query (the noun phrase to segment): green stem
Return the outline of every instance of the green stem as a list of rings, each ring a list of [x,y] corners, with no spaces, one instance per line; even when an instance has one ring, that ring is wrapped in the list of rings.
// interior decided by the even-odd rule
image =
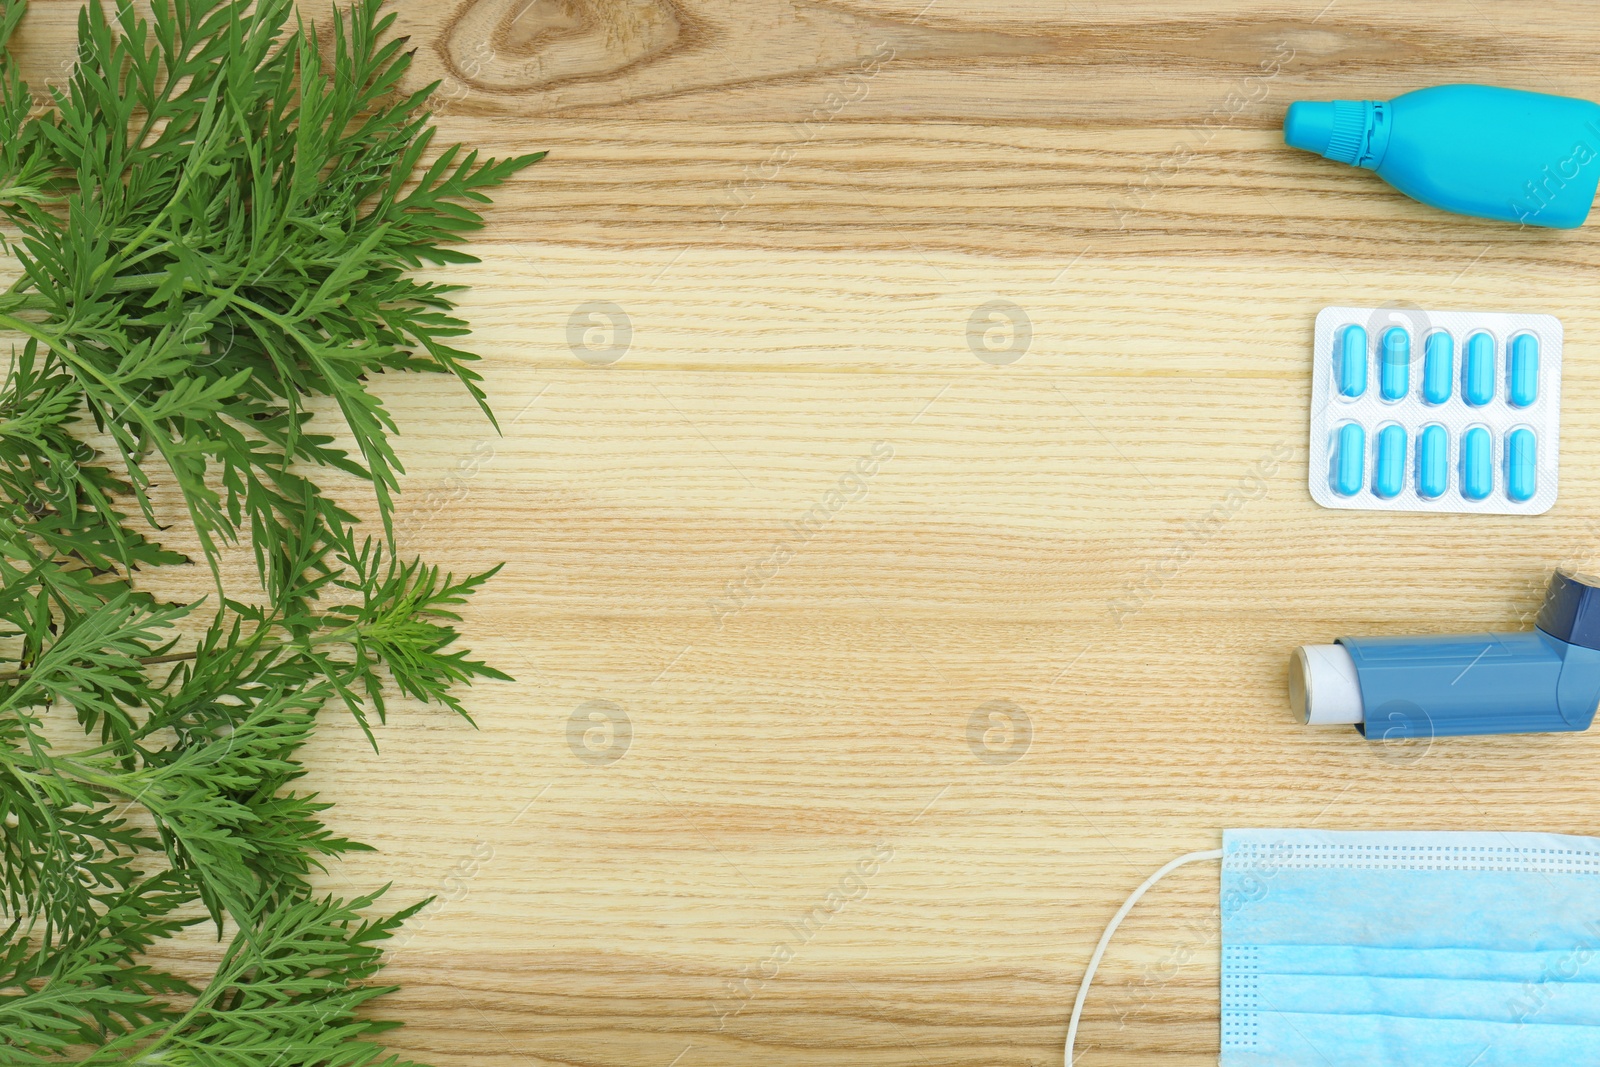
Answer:
[[[108,285],[109,290],[119,292],[129,292],[155,288],[168,279],[169,274],[162,272],[126,275],[117,278]]]
[[[25,334],[53,351],[64,355],[61,339],[40,328],[38,324],[31,323],[8,314],[0,313],[0,329],[9,329]]]
[[[197,650],[185,653],[177,653],[145,657],[141,657],[138,662],[144,665],[156,665],[196,659],[198,655]],[[26,676],[32,672],[19,669],[0,673],[0,684],[15,681]]]
[[[135,1067],[139,1065],[163,1065],[168,1062],[166,1057],[157,1053],[187,1028],[200,1012],[210,1009],[220,995],[235,985],[255,962],[247,953],[236,951],[236,941],[228,950],[221,965],[184,1015],[175,1021],[150,1043],[140,1050],[131,1064]]]
[[[360,627],[356,624],[352,623],[312,638],[304,643],[304,647],[316,647],[327,644],[346,641],[347,636],[359,631]],[[142,665],[157,665],[194,660],[200,654],[196,651],[141,657],[137,661]],[[0,673],[0,684],[16,681],[25,677],[32,672],[19,669]],[[280,647],[297,645],[302,643],[291,639],[285,639],[278,643]]]
[[[0,312],[13,312],[39,310],[48,310],[55,306],[53,302],[42,294],[17,292],[0,295]]]

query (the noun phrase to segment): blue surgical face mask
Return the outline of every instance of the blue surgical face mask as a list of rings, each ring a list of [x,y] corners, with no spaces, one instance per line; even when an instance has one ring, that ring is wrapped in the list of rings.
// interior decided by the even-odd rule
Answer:
[[[1600,840],[1530,833],[1342,832],[1304,830],[1226,830],[1223,850],[1179,857],[1151,876],[1116,913],[1090,960],[1069,1027],[1067,1064],[1091,978],[1119,921],[1156,881],[1185,862],[1222,858],[1222,1067],[1589,1067],[1600,1063]]]
[[[1525,1067],[1600,1064],[1600,840],[1545,834],[1240,830],[1224,834],[1222,885],[1222,1067]]]

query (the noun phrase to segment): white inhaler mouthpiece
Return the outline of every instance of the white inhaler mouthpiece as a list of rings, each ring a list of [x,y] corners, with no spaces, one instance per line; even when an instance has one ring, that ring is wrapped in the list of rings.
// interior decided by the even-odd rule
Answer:
[[[1299,720],[1306,725],[1360,724],[1364,722],[1364,707],[1356,667],[1349,652],[1340,644],[1299,646],[1291,657],[1289,674],[1291,707]]]

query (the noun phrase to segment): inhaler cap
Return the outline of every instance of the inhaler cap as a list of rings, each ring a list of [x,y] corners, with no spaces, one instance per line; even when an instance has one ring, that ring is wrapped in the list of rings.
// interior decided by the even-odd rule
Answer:
[[[1290,700],[1293,711],[1301,722],[1310,725],[1356,725],[1364,722],[1364,707],[1357,672],[1351,655],[1341,644],[1301,646],[1295,649],[1290,662]]]
[[[1544,602],[1536,620],[1538,629],[1568,644],[1600,651],[1600,577],[1564,568],[1557,570],[1553,576]]]

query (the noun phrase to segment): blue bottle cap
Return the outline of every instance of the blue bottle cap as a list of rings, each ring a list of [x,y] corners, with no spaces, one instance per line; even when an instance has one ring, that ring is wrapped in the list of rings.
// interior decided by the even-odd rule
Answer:
[[[1536,620],[1538,629],[1564,642],[1600,651],[1600,577],[1562,569],[1554,573],[1543,605]]]
[[[1296,101],[1291,104],[1285,116],[1284,139],[1289,146],[1317,153],[1331,160],[1367,169],[1375,169],[1382,161],[1387,148],[1389,133],[1387,101]]]
[[[1336,120],[1333,102],[1297,101],[1291,104],[1286,114],[1284,126],[1284,140],[1289,146],[1322,155],[1326,150],[1333,138]]]

